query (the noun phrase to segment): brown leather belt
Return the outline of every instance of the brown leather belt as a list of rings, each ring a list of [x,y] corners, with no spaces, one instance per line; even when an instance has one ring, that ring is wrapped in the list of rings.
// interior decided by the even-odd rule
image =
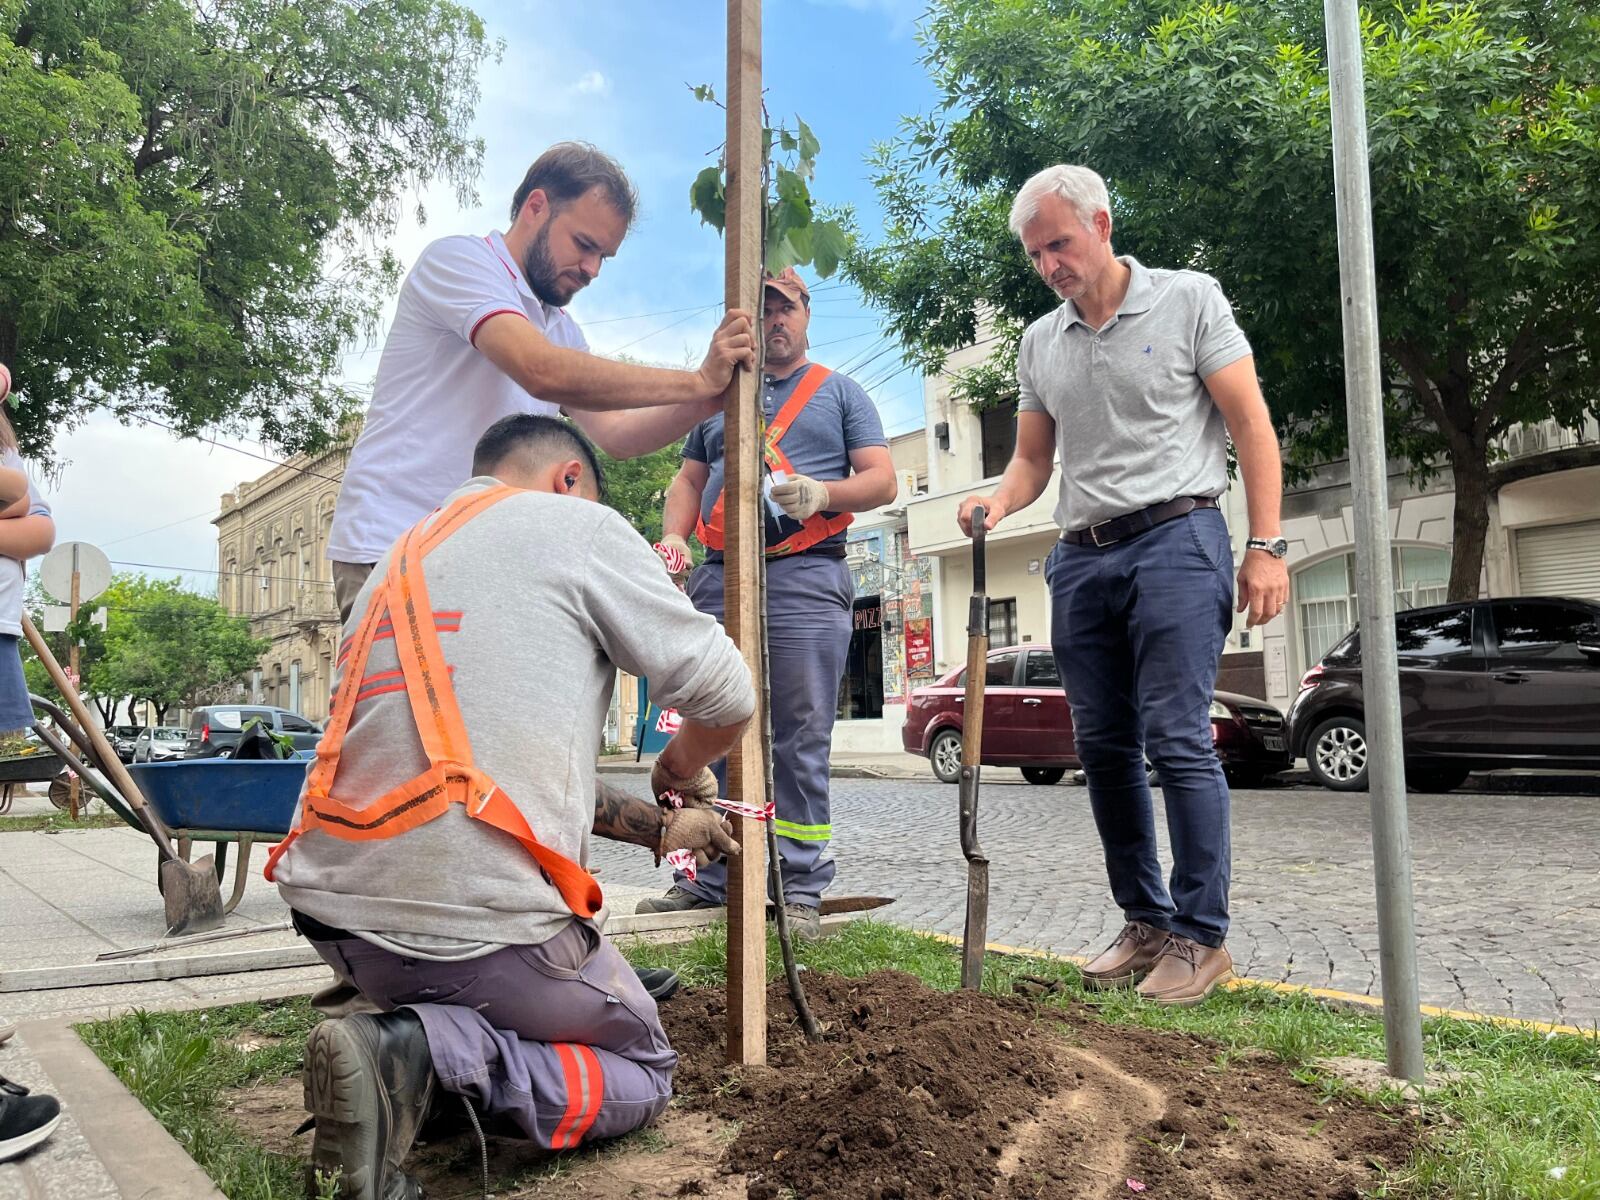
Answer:
[[[1135,537],[1162,523],[1188,514],[1198,509],[1219,507],[1218,499],[1212,497],[1192,496],[1155,504],[1140,510],[1079,530],[1062,532],[1061,540],[1073,545],[1091,545],[1101,548]]]

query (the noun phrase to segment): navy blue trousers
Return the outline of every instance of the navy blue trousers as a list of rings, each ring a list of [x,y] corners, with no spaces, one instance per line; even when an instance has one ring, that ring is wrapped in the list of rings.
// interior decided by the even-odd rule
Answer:
[[[1112,895],[1126,916],[1214,947],[1222,944],[1227,932],[1231,855],[1228,788],[1214,746],[1209,713],[1221,653],[1232,624],[1233,562],[1226,522],[1216,509],[1202,509],[1105,548],[1058,543],[1045,566],[1052,606],[1052,647],[1071,706],[1077,753],[1085,771],[1093,815],[1101,838]],[[1152,799],[1144,764],[1147,755],[1159,772],[1173,862],[1170,882],[1164,881],[1157,850]]]
[[[777,839],[785,901],[817,907],[837,868],[828,850],[831,834],[829,763],[832,734],[852,631],[853,584],[845,559],[815,555],[773,559],[767,563],[768,627]],[[704,563],[691,575],[686,592],[698,610],[724,619],[724,567],[719,563]],[[726,863],[720,860],[700,869],[693,883],[679,874],[677,884],[703,899],[721,904],[726,901]],[[714,766],[725,796],[725,761]],[[758,804],[758,795],[746,800]]]

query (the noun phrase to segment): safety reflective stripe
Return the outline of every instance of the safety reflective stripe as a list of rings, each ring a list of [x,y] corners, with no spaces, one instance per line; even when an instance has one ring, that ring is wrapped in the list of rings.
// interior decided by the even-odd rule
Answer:
[[[586,1073],[588,1096],[586,1107],[570,1134],[569,1145],[576,1146],[588,1134],[598,1115],[604,1099],[604,1078],[600,1062],[592,1047],[582,1044],[575,1044],[580,1064]]]
[[[831,841],[831,824],[823,824],[807,825],[790,822],[779,819],[774,821],[774,829],[778,836],[800,841]]]
[[[586,1100],[583,1072],[574,1044],[550,1043],[561,1065],[567,1101],[563,1115],[551,1137],[550,1149],[562,1149],[567,1147],[569,1134],[575,1122],[581,1116]]]
[[[561,1063],[567,1098],[567,1104],[562,1118],[551,1137],[550,1148],[558,1150],[577,1146],[592,1127],[597,1117],[603,1100],[604,1078],[600,1063],[592,1048],[580,1043],[550,1043]]]

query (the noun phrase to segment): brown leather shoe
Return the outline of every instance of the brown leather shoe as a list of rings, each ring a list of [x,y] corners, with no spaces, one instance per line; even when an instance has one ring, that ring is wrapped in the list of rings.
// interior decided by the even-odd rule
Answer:
[[[1136,989],[1140,996],[1158,1003],[1175,1006],[1190,1006],[1202,1002],[1220,985],[1234,978],[1233,963],[1225,946],[1212,948],[1180,935],[1172,934],[1141,984]]]
[[[1129,921],[1106,950],[1083,967],[1081,971],[1084,986],[1091,990],[1109,990],[1134,986],[1144,977],[1160,954],[1168,936],[1166,932],[1143,922]]]

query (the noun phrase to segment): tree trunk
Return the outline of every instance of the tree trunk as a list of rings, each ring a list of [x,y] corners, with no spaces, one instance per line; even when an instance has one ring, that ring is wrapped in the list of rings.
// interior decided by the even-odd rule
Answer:
[[[1473,600],[1479,596],[1488,527],[1489,471],[1486,445],[1466,453],[1454,452],[1452,461],[1455,489],[1452,557],[1447,599],[1453,602]]]
[[[166,724],[165,715],[168,710],[171,706],[170,703],[156,703],[152,701],[155,705],[157,718],[156,724],[159,726]]]

